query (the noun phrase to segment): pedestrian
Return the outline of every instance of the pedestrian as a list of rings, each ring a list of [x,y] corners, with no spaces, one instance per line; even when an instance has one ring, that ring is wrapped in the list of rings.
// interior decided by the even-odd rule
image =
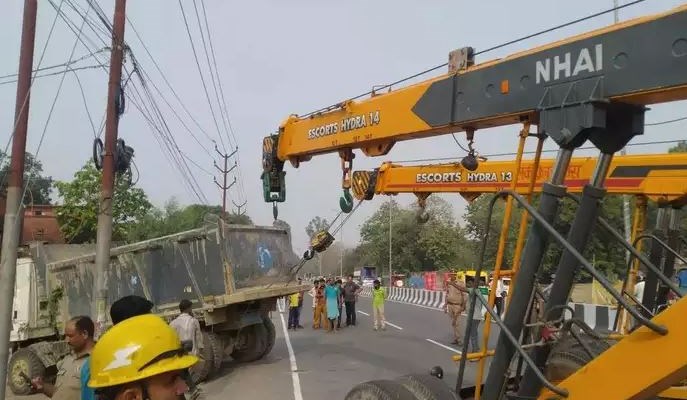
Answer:
[[[103,334],[92,350],[91,375],[88,385],[95,390],[99,400],[171,400],[180,398],[189,389],[181,373],[198,362],[198,357],[184,353],[180,340],[175,331],[161,318],[155,315],[150,314],[131,317],[115,325]]]
[[[335,283],[338,292],[337,295],[337,306],[338,310],[337,325],[337,329],[341,329],[342,310],[344,301],[344,296],[342,286],[342,281],[341,279],[337,279]]]
[[[189,353],[193,355],[199,355],[204,347],[202,332],[199,321],[193,316],[192,303],[189,299],[182,299],[179,304],[180,313],[169,325],[177,332],[183,348]]]
[[[313,329],[319,329],[321,325],[324,329],[328,329],[327,313],[327,309],[325,299],[325,290],[324,279],[320,279],[315,288],[315,293],[314,298],[315,306],[313,320]]]
[[[507,294],[505,287],[503,283],[503,279],[499,277],[496,283],[495,304],[496,310],[499,317],[503,317],[504,307],[504,299],[506,298]]]
[[[356,311],[355,307],[358,295],[362,289],[360,286],[353,281],[353,275],[348,275],[347,280],[343,287],[344,300],[346,311],[346,326],[356,325]]]
[[[299,300],[299,292],[289,295],[288,298],[289,315],[288,324],[288,329],[292,329],[296,330],[298,326],[299,312],[300,311],[299,306],[300,301]]]
[[[446,295],[446,301],[445,310],[449,315],[453,329],[454,340],[450,343],[455,345],[462,346],[462,340],[464,333],[464,328],[462,314],[465,311],[467,303],[467,291],[465,284],[462,280],[457,280],[455,274],[451,274],[449,283],[447,284]]]
[[[95,400],[95,394],[93,390],[82,386],[82,378],[90,376],[88,363],[86,363],[94,347],[94,340],[95,324],[89,316],[78,316],[69,320],[65,325],[64,334],[71,351],[57,363],[57,379],[54,385],[43,381],[42,377],[34,377],[31,382],[34,389],[50,398],[58,400],[72,400],[76,399]]]
[[[476,279],[473,277],[466,277],[466,282],[468,287],[476,292],[474,299],[474,311],[472,317],[472,322],[469,335],[470,352],[475,353],[480,351],[479,338],[479,328],[481,323],[484,319],[484,315],[486,311],[481,302],[476,296],[483,296],[481,293],[479,288],[476,283]]]
[[[380,326],[382,330],[386,330],[385,325],[386,323],[384,313],[384,302],[386,298],[386,293],[385,289],[381,287],[381,283],[377,278],[373,282],[373,308],[374,330],[377,331]]]
[[[110,310],[110,315],[113,325],[115,325],[131,317],[151,313],[154,304],[145,298],[134,295],[129,295],[121,298],[112,303]]]
[[[296,328],[301,329],[303,329],[303,327],[300,323],[300,318],[302,311],[304,299],[304,291],[301,291],[297,294],[299,294],[298,301],[298,307],[296,324]],[[300,277],[298,280],[299,285],[302,284],[302,280]]]
[[[339,291],[334,280],[330,278],[327,283],[324,294],[326,299],[326,309],[328,324],[328,332],[336,332],[336,327],[335,323],[338,318],[339,314],[339,309],[338,305],[339,297]]]

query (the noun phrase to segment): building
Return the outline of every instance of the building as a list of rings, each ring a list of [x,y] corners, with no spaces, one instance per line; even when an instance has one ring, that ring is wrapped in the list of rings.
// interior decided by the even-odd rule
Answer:
[[[30,205],[25,206],[23,218],[23,227],[20,244],[23,245],[33,241],[39,241],[47,243],[64,243],[64,239],[59,228],[55,212],[55,206],[51,205]],[[3,228],[6,203],[4,196],[0,196],[0,233]]]

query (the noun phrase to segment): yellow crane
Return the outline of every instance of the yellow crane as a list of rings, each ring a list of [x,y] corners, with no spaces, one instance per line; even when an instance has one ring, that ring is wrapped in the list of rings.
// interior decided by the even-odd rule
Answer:
[[[507,232],[514,201],[522,207],[521,221],[534,220],[530,229],[522,222],[518,239],[524,244],[516,271],[501,271],[503,249],[500,241],[494,276],[513,275],[511,301],[504,319],[494,318],[501,328],[485,385],[476,387],[475,398],[497,400],[506,393],[526,398],[551,398],[542,387],[561,398],[646,398],[665,390],[687,374],[687,352],[679,352],[687,334],[687,324],[683,324],[687,303],[684,299],[655,316],[646,316],[634,309],[582,255],[597,218],[600,201],[606,193],[606,180],[614,155],[634,137],[644,133],[644,118],[647,105],[687,99],[687,4],[662,13],[630,20],[501,58],[477,63],[474,49],[467,47],[450,52],[447,73],[419,83],[384,93],[372,92],[370,97],[346,101],[305,116],[290,115],[274,134],[263,138],[262,175],[264,201],[273,203],[273,214],[277,218],[277,204],[286,200],[284,164],[288,161],[296,168],[316,155],[337,152],[341,158],[343,194],[339,203],[344,214],[353,211],[352,180],[354,149],[368,156],[386,155],[396,142],[465,131],[470,151],[460,163],[470,171],[478,169],[477,155],[473,145],[480,129],[521,123],[515,170],[510,187],[493,198],[507,198],[501,232]],[[520,340],[541,262],[551,241],[561,244],[563,251],[545,308],[546,315],[553,320],[561,317],[577,269],[581,266],[606,288],[642,326],[565,380],[554,385],[542,375],[552,347],[536,346],[526,352]],[[565,179],[574,150],[589,140],[600,151],[592,175],[582,189],[577,210],[567,237],[562,235],[551,226],[567,190]],[[533,135],[539,138],[534,165],[538,164],[544,138],[553,139],[560,148],[546,183],[541,184],[541,196],[536,208],[528,203],[536,178],[531,176],[527,198],[516,192],[525,141]],[[528,365],[517,386],[509,386],[507,372],[516,353]],[[645,368],[635,368],[627,375],[624,368],[637,356],[648,357],[662,362],[647,374]],[[334,239],[326,233],[315,238],[312,246],[317,252]],[[469,314],[474,313],[474,302],[481,298],[473,291]],[[460,392],[463,378],[459,376],[456,391]],[[464,371],[465,361],[462,357],[460,371]],[[669,267],[660,276],[671,274]],[[536,124],[536,133],[529,130]]]

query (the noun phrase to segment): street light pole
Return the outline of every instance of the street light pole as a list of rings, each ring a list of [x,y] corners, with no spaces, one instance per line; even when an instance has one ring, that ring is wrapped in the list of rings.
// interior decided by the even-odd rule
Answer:
[[[388,267],[389,269],[389,280],[388,283],[390,288],[392,284],[392,202],[390,199],[389,206],[389,263]]]

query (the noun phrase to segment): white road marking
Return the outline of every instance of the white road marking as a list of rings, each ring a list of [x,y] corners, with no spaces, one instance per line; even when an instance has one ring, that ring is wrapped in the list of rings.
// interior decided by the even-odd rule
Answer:
[[[385,320],[385,324],[389,325],[399,330],[403,330],[403,328],[390,322],[386,321]],[[358,313],[362,314],[366,316],[370,316],[371,315],[367,313],[362,311],[358,310]]]
[[[298,369],[295,356],[290,340],[289,334],[285,323],[284,316],[280,313],[280,317],[288,352],[289,356],[293,386],[294,400],[303,400],[301,389],[300,381],[298,373]]]
[[[462,352],[457,350],[453,348],[440,343],[435,341],[431,339],[426,339],[426,341],[427,341],[443,348],[458,354],[462,354]]]
[[[389,325],[399,330],[403,330],[403,328],[388,321],[385,321],[385,324],[388,325]]]

